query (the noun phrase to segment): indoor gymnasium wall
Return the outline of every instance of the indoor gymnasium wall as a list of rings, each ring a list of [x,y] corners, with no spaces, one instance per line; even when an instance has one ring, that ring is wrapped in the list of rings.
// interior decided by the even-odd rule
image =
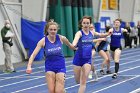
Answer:
[[[47,7],[48,3],[47,5],[48,1],[49,0],[23,0],[22,3],[22,12],[24,16],[22,17],[31,21],[37,22],[40,21],[45,21],[46,17]]]
[[[21,15],[21,5],[20,3],[16,4],[18,3],[14,4],[16,3],[5,3],[5,5],[4,3],[5,10],[3,9],[3,5],[1,2],[0,5],[0,31],[4,25],[4,20],[8,19],[9,18],[13,25],[16,30],[17,28],[17,32],[20,38],[21,30],[21,23],[20,25],[21,21],[20,23]],[[12,52],[13,50],[12,57],[12,62],[15,63],[23,61],[23,59],[21,55],[21,51],[18,44],[17,45],[16,36],[13,41],[14,45],[12,47]],[[3,65],[4,63],[4,57],[5,57],[2,46],[2,39],[0,35],[0,52],[1,50],[0,57],[0,65]],[[8,18],[6,15],[5,11],[6,9],[6,11],[8,15]]]

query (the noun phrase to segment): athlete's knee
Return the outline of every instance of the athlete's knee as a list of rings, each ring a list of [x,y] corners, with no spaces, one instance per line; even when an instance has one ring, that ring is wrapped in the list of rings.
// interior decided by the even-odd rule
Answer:
[[[109,58],[108,58],[106,58],[104,59],[107,64],[110,60]]]
[[[110,59],[108,59],[108,63],[110,63]]]
[[[86,85],[86,79],[82,79],[80,82],[80,85]]]
[[[55,93],[54,88],[49,88],[49,93]]]
[[[57,88],[56,90],[55,88],[55,93],[63,93],[64,91],[64,89],[62,88]]]

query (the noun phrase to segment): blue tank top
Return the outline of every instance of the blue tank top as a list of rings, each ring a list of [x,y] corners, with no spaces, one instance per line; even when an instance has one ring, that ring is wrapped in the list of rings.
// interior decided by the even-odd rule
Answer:
[[[111,36],[111,41],[110,45],[114,47],[120,47],[121,46],[121,42],[122,34],[121,28],[120,27],[119,31],[116,31],[113,27],[113,32]]]
[[[86,36],[82,30],[81,29],[82,36],[79,40],[77,46],[78,46],[78,50],[75,52],[79,54],[79,58],[91,58],[92,54],[91,56],[92,49],[94,45],[93,44],[93,36],[91,32],[89,30],[89,34],[87,35]]]
[[[65,67],[65,61],[62,49],[62,44],[60,40],[59,35],[56,35],[56,41],[53,43],[50,42],[46,36],[45,39],[45,45],[44,50],[45,48],[45,53],[46,57],[45,66],[50,66],[48,67],[52,66],[52,68],[60,68]]]

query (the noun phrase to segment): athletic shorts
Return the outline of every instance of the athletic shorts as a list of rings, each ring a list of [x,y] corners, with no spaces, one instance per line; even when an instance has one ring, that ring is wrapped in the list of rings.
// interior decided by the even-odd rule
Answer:
[[[102,50],[106,52],[107,51],[109,50],[102,48],[104,47],[97,47],[97,50],[95,51],[100,52],[100,50]]]
[[[104,50],[102,51],[107,52],[109,50]],[[101,50],[97,51],[100,52],[100,51]]]
[[[119,48],[121,51],[122,49],[121,45],[120,47],[116,47],[110,46],[110,50],[113,51],[114,51]]]
[[[66,68],[59,68],[55,69],[57,68],[45,67],[45,72],[50,71],[55,72],[53,73],[58,73],[63,72],[61,73],[66,73]]]
[[[73,63],[73,65],[80,66],[82,67],[84,64],[91,64],[92,59],[90,58],[91,59],[87,58],[74,58]]]
[[[97,48],[97,52],[101,51],[99,50],[107,51],[108,43],[106,41],[102,41]]]

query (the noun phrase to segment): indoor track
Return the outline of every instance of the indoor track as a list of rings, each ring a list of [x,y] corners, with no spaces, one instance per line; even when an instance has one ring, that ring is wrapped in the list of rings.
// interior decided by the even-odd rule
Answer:
[[[125,49],[123,50],[121,55],[120,66],[119,75],[117,79],[112,79],[111,76],[113,75],[101,75],[99,72],[102,61],[102,58],[97,54],[96,53],[95,60],[95,66],[99,76],[99,81],[97,82],[94,81],[94,77],[93,79],[88,79],[86,91],[86,93],[140,93],[140,52],[140,48],[135,48],[131,49]],[[47,87],[45,81],[44,64],[37,64],[32,66],[33,68],[33,73],[29,75],[25,73],[26,67],[27,66],[16,68],[17,72],[15,73],[8,74],[6,73],[0,72],[0,93],[48,93],[47,91]],[[66,64],[67,68],[66,79],[65,90],[66,88],[67,93],[77,93],[79,86],[79,84],[76,84],[74,78],[73,71],[72,58],[68,58],[67,60],[66,58]],[[112,59],[111,62],[111,71],[114,72],[114,63]]]

